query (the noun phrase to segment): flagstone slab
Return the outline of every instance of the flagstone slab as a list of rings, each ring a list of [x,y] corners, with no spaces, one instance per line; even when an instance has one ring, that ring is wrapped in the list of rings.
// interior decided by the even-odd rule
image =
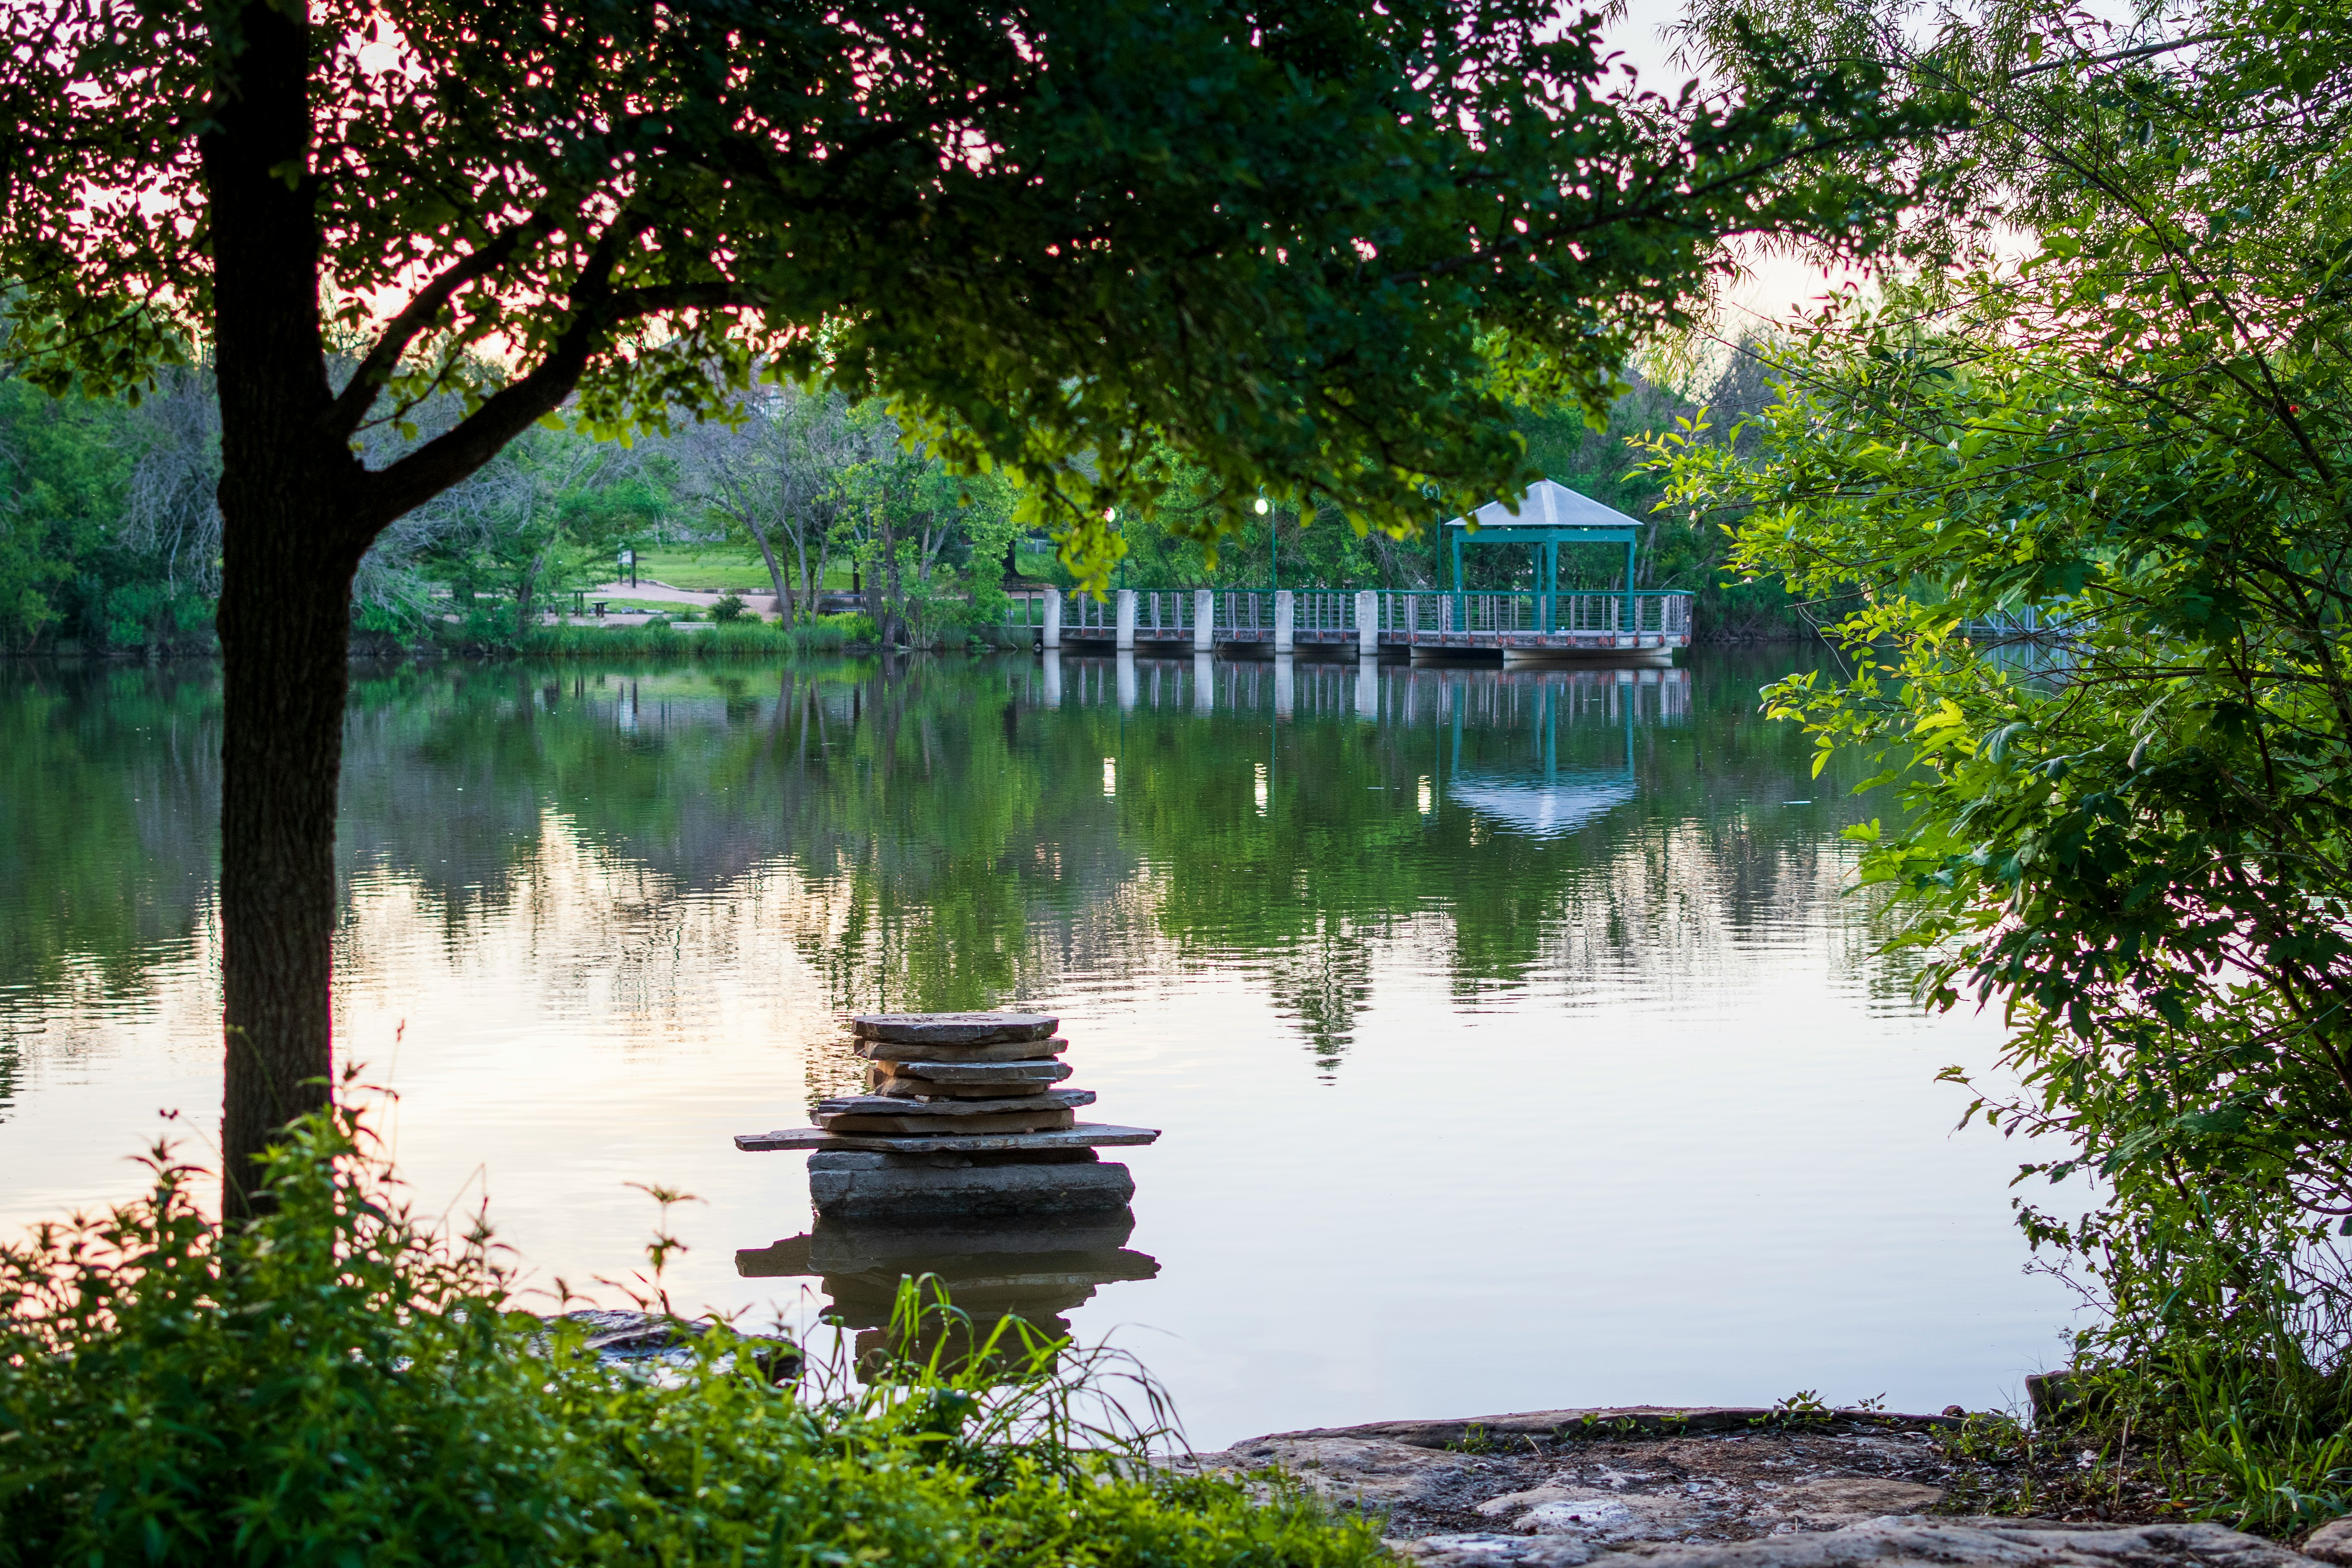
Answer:
[[[975,1013],[883,1014],[856,1016],[851,1022],[853,1034],[860,1038],[897,1043],[929,1043],[942,1045],[980,1045],[1049,1038],[1060,1021],[1055,1016],[1033,1014],[981,1012]]]
[[[967,1129],[970,1133],[1045,1131],[1065,1130],[1074,1126],[1073,1111],[1040,1110],[971,1116],[950,1124]],[[847,1133],[923,1134],[943,1124],[937,1117],[835,1113],[820,1118],[824,1129]]]
[[[947,1083],[974,1085],[1024,1083],[1052,1084],[1069,1078],[1075,1070],[1066,1063],[1047,1059],[1034,1059],[982,1063],[940,1060],[891,1059],[887,1069],[895,1075]]]
[[[733,1142],[740,1152],[837,1151],[902,1154],[965,1154],[1148,1145],[1160,1137],[1160,1130],[1088,1122],[1056,1131],[1002,1134],[942,1131],[899,1137],[843,1134],[813,1125],[736,1135]],[[940,1123],[941,1128],[962,1127],[963,1123]]]
[[[961,1117],[1020,1111],[1065,1110],[1095,1102],[1095,1091],[1084,1089],[1049,1089],[1042,1091],[985,1099],[946,1099],[915,1100],[885,1094],[862,1094],[833,1097],[819,1101],[813,1110],[819,1120],[842,1114]]]
[[[1031,1060],[1056,1057],[1067,1050],[1070,1041],[1059,1037],[1031,1040],[1003,1041],[974,1046],[953,1046],[932,1042],[897,1042],[860,1038],[852,1047],[860,1055],[875,1061],[903,1060],[952,1061],[964,1064]]]

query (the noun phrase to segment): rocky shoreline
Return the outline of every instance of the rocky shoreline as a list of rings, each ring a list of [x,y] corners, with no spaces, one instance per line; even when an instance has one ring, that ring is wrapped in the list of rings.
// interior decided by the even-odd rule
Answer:
[[[2213,1524],[1969,1517],[1951,1510],[1963,1471],[1931,1437],[1958,1416],[1722,1407],[1685,1410],[1646,1407],[1536,1412],[1453,1421],[1410,1421],[1269,1435],[1178,1461],[1181,1468],[1235,1475],[1277,1469],[1340,1509],[1378,1512],[1397,1555],[1427,1568],[1576,1568],[1612,1557],[1639,1558],[1658,1568],[1887,1568],[1910,1563],[2000,1568],[2307,1568],[2316,1560],[2352,1566],[2352,1538],[2338,1547],[2326,1528],[2305,1544],[2312,1555]]]

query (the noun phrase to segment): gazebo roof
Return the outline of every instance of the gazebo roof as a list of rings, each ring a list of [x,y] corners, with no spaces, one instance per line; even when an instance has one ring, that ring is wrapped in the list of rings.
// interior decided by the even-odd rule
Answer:
[[[1478,508],[1468,519],[1456,517],[1445,526],[1462,530],[1474,520],[1478,532],[1508,532],[1515,530],[1637,530],[1642,526],[1639,521],[1546,478],[1538,481],[1520,497],[1518,513],[1515,517],[1501,500]]]
[[[1457,772],[1447,781],[1446,798],[1537,838],[1548,838],[1569,833],[1635,797],[1637,790],[1630,767],[1622,771],[1577,770],[1542,780],[1481,772]]]

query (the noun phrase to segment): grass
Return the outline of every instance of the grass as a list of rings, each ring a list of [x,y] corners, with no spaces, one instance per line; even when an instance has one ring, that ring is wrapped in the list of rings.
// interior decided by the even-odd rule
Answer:
[[[627,655],[682,655],[696,658],[768,658],[837,650],[872,643],[875,632],[870,618],[861,615],[805,618],[788,630],[772,623],[742,621],[723,625],[703,625],[689,632],[663,623],[625,626],[570,624],[535,628],[521,639],[513,651],[530,657],[564,658]]]
[[[299,1568],[720,1563],[757,1568],[1375,1568],[1386,1561],[1375,1521],[1342,1520],[1276,1483],[1259,1499],[1239,1481],[1172,1479],[1146,1461],[1168,1431],[1164,1403],[1139,1372],[1007,1319],[975,1364],[903,1352],[852,1381],[839,1364],[798,1387],[772,1385],[774,1341],[748,1341],[725,1321],[674,1322],[691,1359],[654,1377],[597,1361],[578,1326],[521,1311],[483,1223],[449,1237],[419,1225],[358,1121],[341,1109],[303,1119],[269,1159],[264,1216],[231,1229],[214,1226],[196,1201],[212,1179],[155,1149],[150,1194],[101,1216],[41,1226],[29,1242],[0,1248],[0,1568],[61,1563]],[[955,1310],[930,1284],[901,1286],[895,1342],[920,1348]],[[667,1314],[660,1266],[676,1240],[656,1233],[637,1295]]]
[[[753,592],[772,595],[772,583],[764,563],[754,550],[717,547],[707,549],[665,549],[640,552],[635,574],[640,584],[653,578],[677,589],[697,592]],[[850,567],[845,563],[828,567],[823,587],[847,590],[851,581]]]
[[[664,600],[604,596],[591,594],[584,600],[591,607],[597,603],[605,603],[609,613],[651,613],[677,616],[701,613],[705,606]],[[566,616],[582,615],[567,603],[562,610]]]
[[[766,568],[755,551],[747,548],[716,546],[704,549],[654,549],[638,553],[637,576],[640,584],[651,578],[684,591],[772,594],[772,584]],[[1016,563],[1023,576],[1049,580],[1056,574],[1055,546],[1033,546],[1024,542],[1017,546]],[[826,591],[851,589],[853,570],[847,562],[836,561],[828,566],[822,586]]]
[[[2352,1439],[2332,1390],[2302,1389],[2273,1363],[2252,1364],[2205,1345],[2184,1343],[2146,1366],[2081,1373],[2090,1397],[2027,1423],[2000,1414],[1972,1415],[1936,1439],[1946,1458],[1958,1468],[1945,1509],[1958,1513],[2042,1516],[2072,1521],[2198,1520],[2287,1540],[2352,1510]]]

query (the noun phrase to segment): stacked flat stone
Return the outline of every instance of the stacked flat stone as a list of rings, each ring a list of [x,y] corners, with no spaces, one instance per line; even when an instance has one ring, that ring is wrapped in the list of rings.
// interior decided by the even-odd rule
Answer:
[[[857,1052],[868,1061],[868,1093],[830,1098],[815,1105],[812,1127],[737,1136],[739,1150],[811,1150],[811,1191],[819,1214],[869,1216],[1075,1212],[1122,1207],[1134,1190],[1125,1166],[1100,1163],[1096,1147],[1150,1143],[1158,1131],[1076,1121],[1075,1111],[1096,1100],[1093,1091],[1055,1087],[1071,1076],[1055,1017],[1026,1013],[869,1015],[850,1020]]]
[[[1075,1125],[1075,1109],[1094,1102],[1093,1091],[1055,1089],[1072,1070],[1058,1058],[1068,1041],[1054,1037],[1059,1019],[1039,1014],[863,1015],[851,1020],[857,1051],[870,1061],[867,1093],[820,1101],[812,1119],[828,1132],[941,1136],[1069,1131]]]

